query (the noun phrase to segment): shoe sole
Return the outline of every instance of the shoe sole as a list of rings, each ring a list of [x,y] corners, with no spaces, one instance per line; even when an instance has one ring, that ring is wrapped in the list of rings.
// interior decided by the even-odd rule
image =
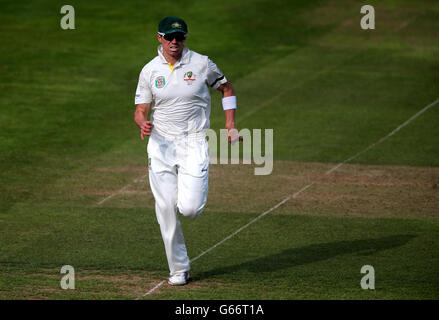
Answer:
[[[191,278],[189,277],[191,276],[189,276],[184,283],[173,283],[168,280],[168,284],[172,286],[182,286],[187,284]]]
[[[168,284],[172,286],[182,286],[187,284],[187,280],[185,283],[173,283],[169,281],[168,280]]]

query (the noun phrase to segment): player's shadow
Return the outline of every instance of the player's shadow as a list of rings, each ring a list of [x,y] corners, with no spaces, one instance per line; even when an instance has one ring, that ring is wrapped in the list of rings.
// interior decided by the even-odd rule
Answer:
[[[272,272],[284,269],[329,259],[337,256],[356,253],[362,255],[369,255],[380,251],[398,247],[404,245],[414,238],[414,235],[395,235],[373,239],[367,239],[348,241],[342,241],[314,244],[296,248],[292,248],[284,250],[278,253],[259,258],[242,263],[213,269],[197,275],[193,280],[203,279],[222,274],[229,274],[239,272],[252,272],[256,273],[267,272]]]

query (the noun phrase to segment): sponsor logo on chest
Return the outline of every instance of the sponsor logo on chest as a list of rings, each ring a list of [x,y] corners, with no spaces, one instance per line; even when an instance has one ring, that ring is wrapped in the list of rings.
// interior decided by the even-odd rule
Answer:
[[[165,78],[162,76],[157,76],[155,80],[155,84],[156,88],[160,88],[159,89],[164,87],[165,85]]]
[[[187,85],[192,85],[195,80],[196,82],[196,75],[191,71],[189,71],[184,74],[184,80]]]

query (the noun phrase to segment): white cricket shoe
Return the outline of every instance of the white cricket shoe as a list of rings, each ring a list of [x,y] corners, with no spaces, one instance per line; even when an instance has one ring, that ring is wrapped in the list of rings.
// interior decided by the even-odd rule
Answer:
[[[183,273],[175,274],[168,279],[168,284],[171,285],[176,286],[183,285],[187,284],[187,283],[190,278],[189,272],[185,272]]]

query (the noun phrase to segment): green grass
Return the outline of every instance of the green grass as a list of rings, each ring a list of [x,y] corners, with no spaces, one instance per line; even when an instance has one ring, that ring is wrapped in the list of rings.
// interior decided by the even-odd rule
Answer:
[[[435,269],[439,261],[436,253],[439,248],[437,222],[411,220],[316,217],[292,215],[275,215],[267,217],[205,256],[193,263],[194,276],[191,284],[184,288],[165,288],[153,298],[178,299],[362,299],[436,299],[439,285]],[[73,265],[77,276],[88,275],[90,269],[101,275],[114,275],[141,272],[145,270],[159,271],[158,278],[166,276],[166,262],[160,253],[163,249],[158,229],[152,215],[147,216],[140,210],[82,210],[83,214],[44,212],[45,221],[39,216],[33,217],[31,213],[21,212],[20,217],[25,223],[10,224],[8,233],[2,237],[20,236],[12,244],[2,240],[2,281],[1,286],[3,297],[20,297],[24,293],[42,294],[37,290],[49,286],[59,299],[86,298],[92,291],[97,299],[106,299],[119,292],[119,298],[137,298],[131,294],[121,295],[116,286],[109,290],[96,291],[90,284],[90,279],[77,280],[75,291],[64,291],[59,288],[60,275],[58,269],[46,271],[41,274],[34,274],[39,270],[68,264]],[[184,232],[191,235],[187,240],[190,256],[194,257],[219,241],[234,230],[233,225],[241,225],[257,214],[245,214],[210,212],[192,223],[184,222]],[[373,265],[376,273],[376,291],[365,291],[360,288],[361,275],[360,270],[363,265]],[[105,285],[105,280],[95,279]]]
[[[238,97],[237,121],[239,128],[274,128],[274,159],[283,161],[338,163],[357,153],[386,135],[422,108],[439,98],[439,46],[436,40],[438,5],[433,1],[370,1],[376,11],[376,29],[367,31],[359,29],[361,1],[228,1],[163,1],[145,6],[143,1],[75,3],[76,30],[66,31],[59,28],[61,4],[46,0],[17,2],[6,0],[0,4],[0,62],[2,70],[0,79],[0,299],[135,299],[167,277],[168,272],[163,246],[152,203],[143,206],[129,197],[117,196],[100,207],[97,202],[143,175],[137,168],[146,167],[145,142],[141,142],[133,120],[133,97],[141,67],[156,55],[156,25],[164,15],[180,15],[188,22],[190,35],[186,43],[191,49],[210,56],[233,84]],[[439,226],[436,218],[422,219],[379,218],[381,210],[377,205],[375,218],[340,216],[337,212],[311,215],[295,207],[286,213],[271,213],[195,262],[192,266],[194,281],[184,288],[161,288],[147,298],[156,299],[437,299],[439,290],[438,266]],[[435,168],[439,166],[439,109],[436,105],[393,136],[355,160],[358,164],[422,166]],[[260,211],[208,210],[196,221],[182,221],[190,256],[195,257],[220,241],[277,203],[273,202]],[[60,268],[66,264],[74,265],[78,278],[75,291],[64,291],[59,288]],[[366,264],[374,265],[376,273],[376,291],[360,290],[361,267]],[[212,129],[223,128],[224,120],[219,92],[212,92]],[[248,187],[246,201],[266,195],[253,194]],[[432,170],[431,181],[433,189],[439,178]],[[220,180],[211,179],[213,193]]]

